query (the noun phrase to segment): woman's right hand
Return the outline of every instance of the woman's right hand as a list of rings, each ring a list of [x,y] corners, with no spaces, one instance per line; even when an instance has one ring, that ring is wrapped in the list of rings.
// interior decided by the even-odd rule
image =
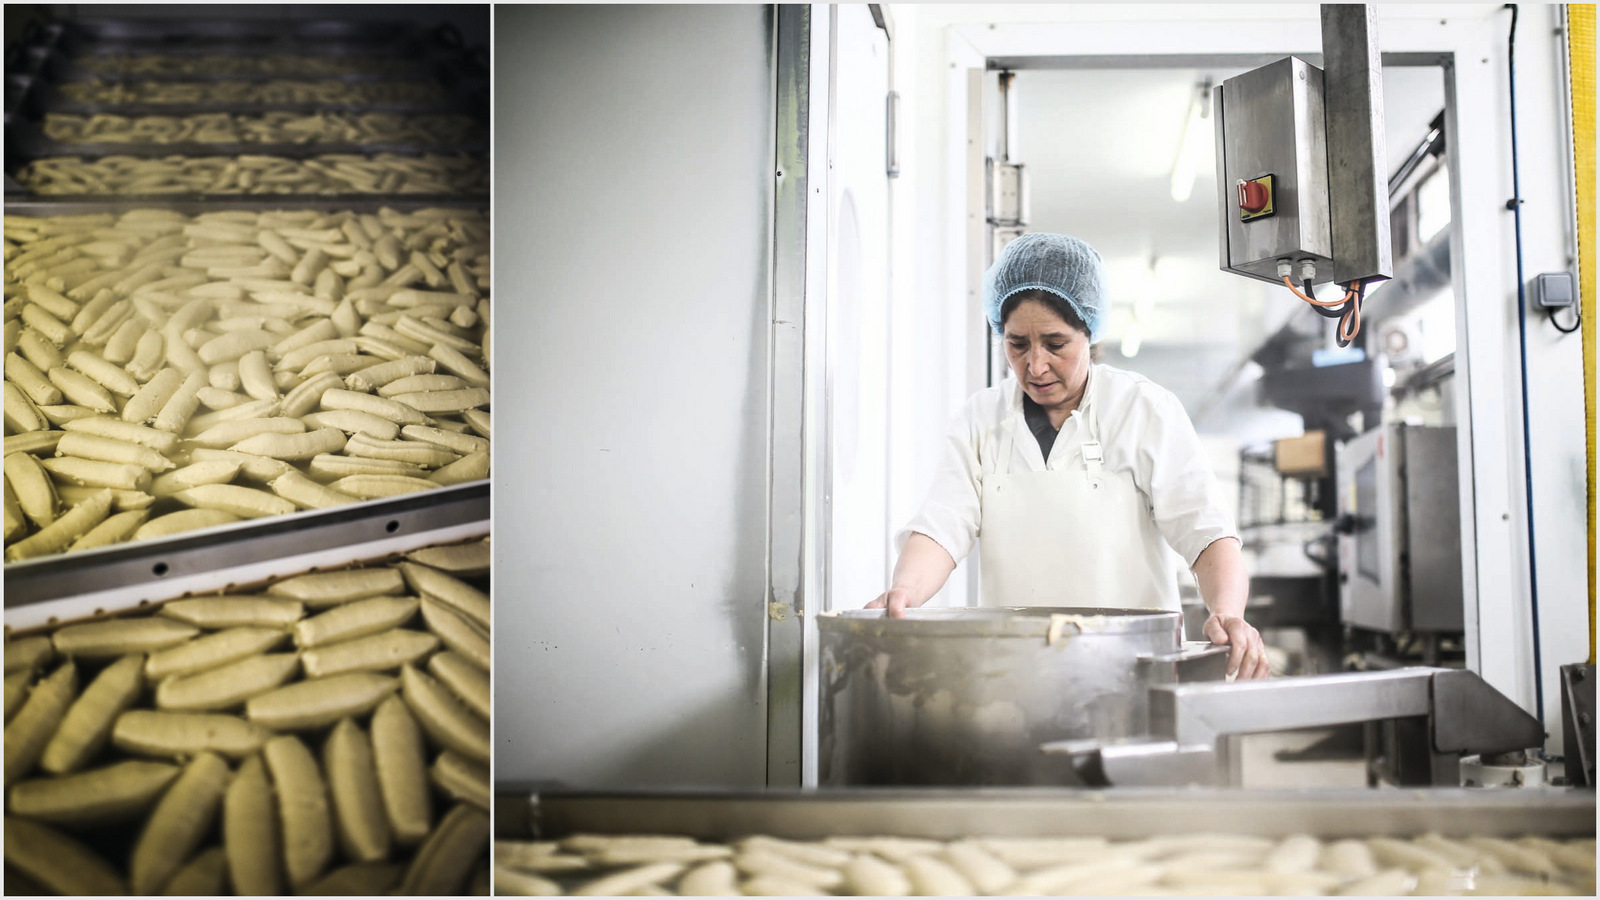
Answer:
[[[915,608],[920,605],[909,590],[902,588],[891,588],[866,605],[866,609],[887,609],[889,618],[903,618],[907,608]]]
[[[887,609],[889,618],[904,618],[906,609],[919,607],[938,592],[956,566],[955,560],[935,541],[923,533],[913,533],[905,543],[891,580],[891,587],[865,607],[869,609]]]

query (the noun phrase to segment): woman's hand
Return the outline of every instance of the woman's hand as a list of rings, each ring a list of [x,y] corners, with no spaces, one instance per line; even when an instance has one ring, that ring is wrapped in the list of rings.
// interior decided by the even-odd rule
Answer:
[[[956,566],[955,560],[935,541],[923,533],[913,533],[908,539],[897,562],[890,588],[864,607],[870,609],[887,609],[889,618],[903,618],[906,609],[920,607],[940,589]]]
[[[866,605],[866,609],[887,609],[889,618],[903,618],[907,608],[915,608],[921,605],[915,598],[909,590],[902,588],[891,588]]]
[[[1214,614],[1208,618],[1203,627],[1203,634],[1214,644],[1230,644],[1227,674],[1240,680],[1266,678],[1269,674],[1269,666],[1265,653],[1263,641],[1258,631],[1239,616]]]

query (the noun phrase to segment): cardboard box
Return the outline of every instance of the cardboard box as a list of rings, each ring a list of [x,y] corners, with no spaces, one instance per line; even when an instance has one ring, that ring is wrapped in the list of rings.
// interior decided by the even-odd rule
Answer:
[[[1275,442],[1275,467],[1280,474],[1296,477],[1324,477],[1328,474],[1325,449],[1325,432],[1315,429],[1298,437],[1281,439]]]

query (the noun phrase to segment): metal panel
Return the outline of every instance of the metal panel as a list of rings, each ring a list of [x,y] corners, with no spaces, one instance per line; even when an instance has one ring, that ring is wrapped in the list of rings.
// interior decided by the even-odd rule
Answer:
[[[803,775],[805,615],[815,592],[817,549],[827,543],[808,527],[824,521],[816,494],[807,487],[820,482],[819,457],[811,449],[821,424],[818,384],[824,368],[818,352],[826,322],[820,304],[807,304],[807,295],[823,293],[814,282],[826,260],[819,235],[826,226],[826,177],[827,103],[815,103],[828,75],[828,23],[816,20],[811,6],[790,4],[778,7],[775,50],[777,130],[771,317],[769,520],[767,527],[766,783],[799,786]]]
[[[1382,84],[1376,6],[1356,4],[1322,4],[1321,9],[1324,56],[1326,142],[1334,264],[1331,276],[1339,283],[1392,276],[1387,162]]]
[[[1409,625],[1413,630],[1461,632],[1463,620],[1459,476],[1456,455],[1456,427],[1409,427],[1405,429],[1404,447],[1405,457],[1406,548],[1409,564],[1407,596]]]
[[[1297,58],[1291,57],[1224,81],[1214,92],[1223,147],[1217,161],[1222,225],[1228,245],[1222,268],[1277,284],[1276,259],[1313,259],[1319,268],[1314,283],[1331,281],[1333,248],[1328,215],[1327,157],[1324,142],[1322,72]],[[1240,180],[1273,176],[1274,214],[1246,222],[1240,221],[1233,186]]]
[[[834,835],[891,835],[949,840],[975,836],[1098,836],[1113,839],[1139,839],[1156,834],[1231,833],[1277,836],[1308,833],[1325,839],[1433,833],[1455,836],[1582,836],[1595,834],[1595,793],[1591,790],[1553,791],[1438,788],[1423,790],[1308,789],[1261,791],[1195,788],[1182,790],[1133,788],[1097,790],[959,789],[794,791],[593,795],[499,795],[496,799],[497,820],[505,808],[526,804],[528,816],[505,816],[502,825],[532,825],[532,831],[499,831],[497,838],[558,838],[577,833],[680,834],[714,842],[761,834],[811,841]]]
[[[357,559],[369,559],[433,544],[489,533],[490,485],[487,480],[390,498],[241,522],[168,537],[115,545],[96,550],[9,564],[5,568],[5,624],[18,628],[81,617],[182,595],[209,591]]]
[[[516,6],[497,9],[495,233],[498,283],[517,286],[522,300],[496,308],[496,384],[514,386],[496,407],[495,530],[497,776],[602,786],[663,784],[758,785],[765,782],[767,534],[773,340],[770,271],[774,137],[772,11],[760,6]]]

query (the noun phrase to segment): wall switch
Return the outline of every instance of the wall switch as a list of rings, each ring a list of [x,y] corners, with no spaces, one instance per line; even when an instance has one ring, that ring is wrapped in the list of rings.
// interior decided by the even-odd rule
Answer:
[[[1576,296],[1574,280],[1570,272],[1541,273],[1533,279],[1533,292],[1535,304],[1545,308],[1560,308],[1573,306]]]

